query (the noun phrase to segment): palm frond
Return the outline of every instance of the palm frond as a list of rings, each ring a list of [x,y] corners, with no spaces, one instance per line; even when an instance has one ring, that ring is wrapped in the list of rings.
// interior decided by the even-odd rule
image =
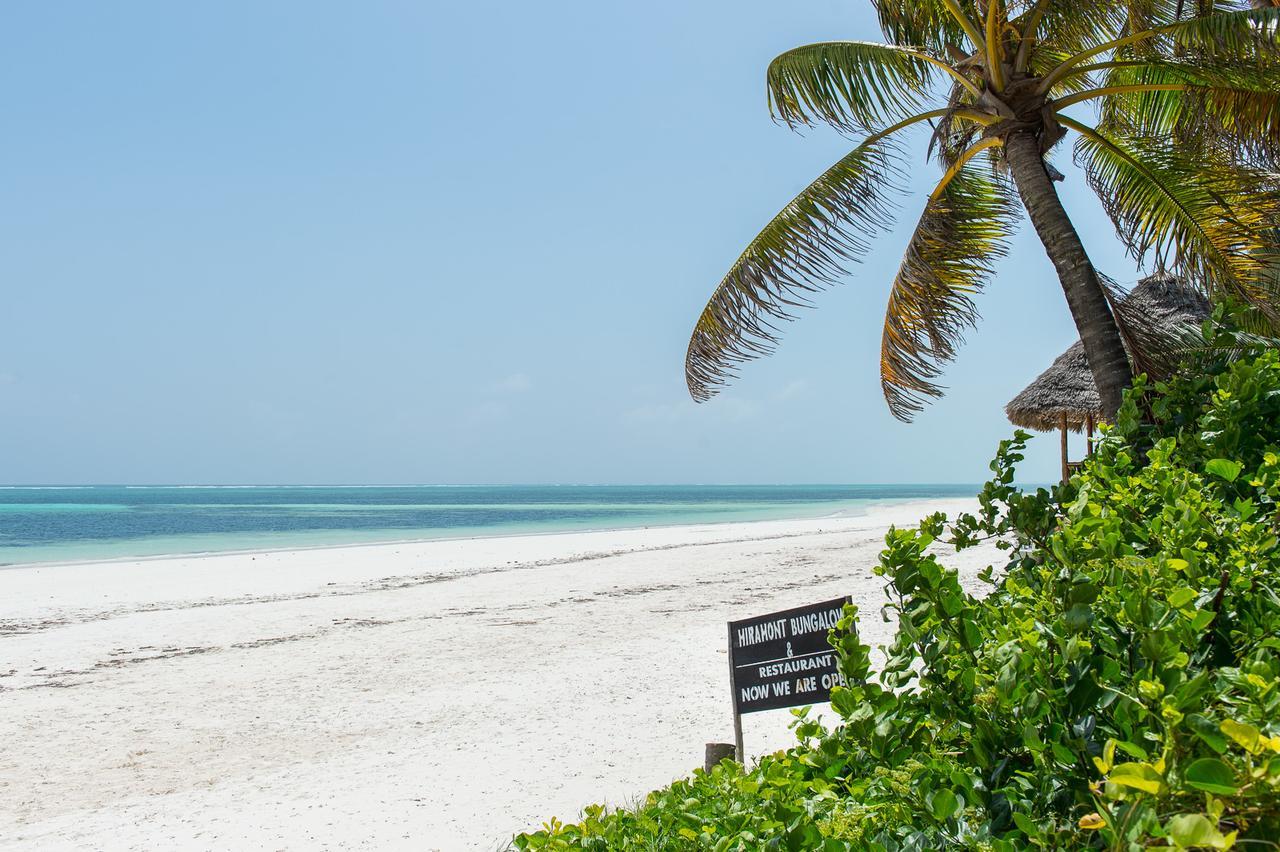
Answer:
[[[1268,55],[1273,56],[1280,51],[1280,8],[1249,8],[1232,11],[1218,10],[1181,22],[1157,28],[1161,37],[1168,37],[1175,47],[1202,55],[1220,58],[1251,58]]]
[[[1280,139],[1280,62],[1261,63],[1242,61],[1182,58],[1176,61],[1156,60],[1120,64],[1107,70],[1101,85],[1108,88],[1143,87],[1171,84],[1184,86],[1181,90],[1119,92],[1101,100],[1101,125],[1108,130],[1136,136],[1175,136],[1183,145],[1210,144],[1246,154],[1272,149]]]
[[[917,45],[937,55],[947,55],[948,47],[959,47],[965,43],[967,38],[964,30],[948,10],[943,0],[872,0],[882,31],[889,42],[906,45]]]
[[[1074,56],[1076,52],[1059,49],[1054,43],[1045,43],[1037,46],[1030,56],[1028,71],[1033,77],[1044,77]],[[1054,95],[1085,90],[1095,83],[1086,75],[1067,75],[1053,85]]]
[[[1060,116],[1065,125],[1081,133],[1075,148],[1075,157],[1131,254],[1140,259],[1149,256],[1156,264],[1176,270],[1212,292],[1226,291],[1251,304],[1262,297],[1255,283],[1262,267],[1259,258],[1267,249],[1267,232],[1280,214],[1280,198],[1254,170],[1222,162],[1207,170],[1199,159],[1164,140],[1130,138],[1122,140]]]
[[[1045,75],[1039,91],[1046,92],[1077,68],[1099,56],[1108,54],[1117,60],[1162,58],[1173,59],[1184,54],[1220,60],[1273,60],[1280,55],[1280,8],[1221,10],[1203,16],[1153,27],[1142,31],[1125,33],[1074,54]]]
[[[1264,91],[1275,86],[1280,78],[1280,70],[1273,61],[1262,61],[1232,57],[1196,56],[1181,54],[1174,57],[1157,57],[1138,59],[1122,59],[1104,63],[1100,67],[1106,72],[1099,85],[1112,86],[1166,83],[1182,83],[1190,85],[1209,87],[1219,86]]]
[[[733,376],[737,365],[771,352],[778,341],[778,323],[791,319],[795,308],[805,305],[809,295],[834,283],[870,249],[870,239],[890,227],[894,217],[888,194],[904,190],[892,180],[898,165],[895,145],[878,135],[856,147],[793,199],[753,240],[718,285],[696,323],[686,353],[686,381],[692,397],[700,402],[711,397]]]
[[[918,51],[889,45],[864,42],[826,42],[808,45],[785,52],[774,59],[768,68],[767,81],[770,108],[775,117],[792,127],[821,121],[848,132],[865,131],[871,127],[899,120],[920,111],[931,81],[931,65]]]
[[[891,412],[901,420],[910,420],[929,399],[941,396],[942,388],[934,382],[978,317],[973,297],[980,292],[993,273],[993,264],[1007,252],[1006,240],[1012,229],[1016,207],[1009,185],[972,159],[960,167],[948,183],[928,202],[907,248],[889,298],[882,338],[881,373],[882,389]]]
[[[1187,338],[1186,324],[1179,322],[1169,322],[1168,318],[1152,314],[1148,303],[1144,300],[1130,299],[1122,287],[1111,277],[1099,271],[1098,275],[1105,296],[1129,357],[1134,375],[1143,373],[1156,380],[1167,378],[1176,369],[1184,354],[1181,347]]]
[[[1005,10],[1001,0],[985,0],[986,8],[983,37],[985,41],[985,67],[992,86],[997,92],[1003,92],[1008,82],[1005,73],[1006,60],[1010,59],[1006,50],[1004,32],[1006,23]]]
[[[1032,46],[1028,48],[1030,67],[1048,71],[1064,60],[1076,54],[1094,50],[1109,42],[1177,22],[1181,9],[1197,14],[1202,12],[1191,8],[1192,0],[1079,0],[1072,2],[1049,0],[1036,19],[1036,8],[1033,3],[1027,13],[1013,20],[1013,26],[1026,36],[1029,27],[1033,27]],[[1137,40],[1126,47],[1131,54],[1146,56],[1157,53],[1157,38]],[[1218,11],[1237,11],[1241,5],[1226,3]],[[1043,55],[1046,50],[1056,54],[1054,61]]]
[[[955,84],[951,90],[944,113],[934,124],[934,131],[931,136],[927,152],[927,158],[937,157],[944,166],[949,168],[970,147],[980,134],[983,127],[996,123],[998,119],[992,116],[984,116],[970,109],[967,89]]]
[[[1187,155],[1196,154],[1207,171],[1219,160],[1247,164],[1263,172],[1280,172],[1280,62],[1262,63],[1187,59],[1173,62],[1163,60],[1122,62],[1103,69],[1100,77],[1091,77],[1092,90],[1058,98],[1058,108],[1075,98],[1092,97],[1098,108],[1097,129],[1114,138],[1167,138]],[[1149,88],[1168,84],[1179,87],[1165,90]],[[1111,92],[1100,97],[1097,92]]]
[[[1170,348],[1182,359],[1191,354],[1211,354],[1220,356],[1229,361],[1234,361],[1263,350],[1272,349],[1280,349],[1280,338],[1269,335],[1240,330],[1217,330],[1216,339],[1207,339],[1201,329],[1185,326],[1172,329],[1168,332]]]
[[[1125,17],[1123,33],[1136,33],[1174,22],[1185,16],[1200,14],[1202,10],[1192,7],[1193,0],[1125,0],[1117,5]],[[1236,4],[1233,9],[1244,8]],[[1220,11],[1231,11],[1232,9],[1225,8]]]
[[[1190,87],[1183,92],[1150,92],[1136,98],[1125,99],[1130,105],[1126,115],[1120,116],[1114,105],[1103,122],[1106,127],[1124,128],[1128,135],[1172,139],[1185,151],[1199,151],[1209,168],[1214,158],[1223,157],[1273,170],[1280,151],[1280,91],[1261,91],[1224,87]]]
[[[1036,25],[1035,42],[1068,55],[1089,49],[1123,32],[1130,17],[1130,8],[1125,4],[1109,0],[1080,0],[1076,2],[1062,2],[1058,0],[1051,0],[1044,9],[1042,15]],[[1013,21],[1015,28],[1027,27],[1031,21],[1020,18]]]
[[[1252,302],[1237,305],[1237,309],[1232,320],[1244,333],[1268,337],[1280,337],[1280,230],[1272,230],[1269,235],[1266,248],[1256,256],[1263,270],[1253,285],[1255,297]]]

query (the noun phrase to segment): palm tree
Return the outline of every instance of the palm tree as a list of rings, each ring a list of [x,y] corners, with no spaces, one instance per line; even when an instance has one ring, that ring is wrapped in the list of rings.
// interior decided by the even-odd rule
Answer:
[[[889,409],[906,421],[943,390],[934,382],[977,317],[973,296],[983,289],[1018,217],[1020,201],[1057,272],[1106,411],[1113,416],[1133,375],[1125,350],[1126,322],[1114,309],[1110,286],[1093,266],[1053,184],[1063,177],[1044,158],[1069,133],[1076,134],[1074,156],[1133,257],[1187,276],[1212,297],[1228,294],[1278,318],[1257,271],[1267,261],[1268,229],[1280,220],[1280,199],[1273,164],[1280,139],[1280,10],[1197,0],[873,0],[887,43],[829,42],[802,46],[776,57],[767,73],[771,113],[792,128],[825,123],[863,140],[786,206],[747,247],[712,294],[693,331],[686,359],[686,381],[695,400],[707,400],[734,375],[738,364],[772,351],[782,322],[814,292],[838,281],[890,225],[903,153],[901,137],[913,128],[932,128],[928,156],[938,159],[944,173],[925,205],[889,295],[882,340],[881,381]],[[1067,114],[1077,104],[1097,107],[1088,122]]]

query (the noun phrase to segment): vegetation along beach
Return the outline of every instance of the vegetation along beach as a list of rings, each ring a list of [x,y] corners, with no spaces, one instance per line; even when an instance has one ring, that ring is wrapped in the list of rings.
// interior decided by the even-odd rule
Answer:
[[[12,8],[0,87],[7,123],[0,257],[8,319],[0,356],[0,850],[509,850],[877,852],[1280,848],[1280,5],[1269,0],[894,0],[613,4],[143,3]]]

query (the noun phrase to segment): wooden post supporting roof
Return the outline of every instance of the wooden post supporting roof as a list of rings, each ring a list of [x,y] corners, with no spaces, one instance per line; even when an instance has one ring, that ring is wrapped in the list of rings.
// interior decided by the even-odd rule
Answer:
[[[1070,477],[1068,458],[1068,420],[1066,412],[1061,414],[1060,422],[1061,438],[1061,458],[1062,480],[1065,483]]]

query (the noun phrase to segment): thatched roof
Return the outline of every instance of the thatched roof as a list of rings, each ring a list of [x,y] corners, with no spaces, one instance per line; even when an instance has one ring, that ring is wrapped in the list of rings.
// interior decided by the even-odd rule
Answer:
[[[1014,425],[1039,431],[1053,431],[1060,428],[1062,415],[1066,415],[1068,429],[1081,432],[1089,416],[1097,423],[1101,418],[1101,404],[1081,341],[1077,341],[1056,359],[1053,364],[1007,404],[1005,410],[1008,418]],[[1123,300],[1121,308],[1131,322],[1140,321],[1156,331],[1183,324],[1199,324],[1211,312],[1207,301],[1178,277],[1157,274],[1141,280]]]

